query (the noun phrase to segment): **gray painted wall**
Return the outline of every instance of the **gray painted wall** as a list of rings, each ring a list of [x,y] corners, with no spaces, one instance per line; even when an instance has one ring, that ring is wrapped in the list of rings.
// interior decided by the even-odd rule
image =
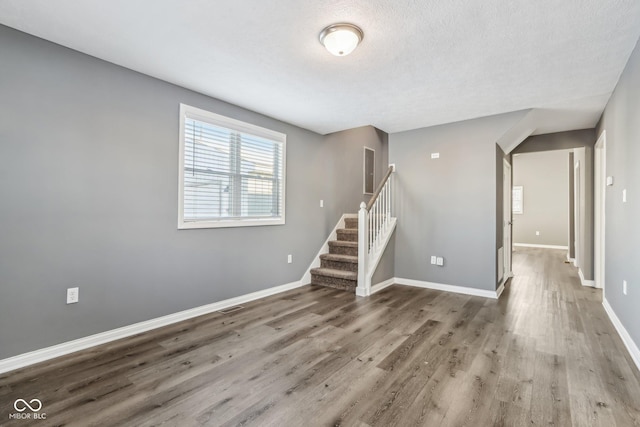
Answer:
[[[495,291],[497,280],[496,227],[497,193],[496,142],[512,124],[512,115],[506,114],[393,134],[389,135],[389,162],[397,164],[397,193],[395,204],[397,215],[395,276],[403,278]],[[444,256],[445,267],[431,266],[429,259],[431,255]],[[440,158],[432,160],[429,155],[434,152],[440,152]]]
[[[368,202],[371,196],[363,194],[363,176],[364,146],[375,150],[375,165],[374,180],[376,188],[388,166],[388,135],[372,126],[365,126],[330,134],[324,136],[324,143],[328,146],[326,151],[328,155],[323,162],[324,172],[328,179],[327,194],[328,200],[325,200],[325,206],[332,211],[343,213],[358,213],[360,202]],[[333,221],[325,225],[331,230],[337,222]],[[322,175],[316,178],[322,180],[326,176]]]
[[[579,130],[562,132],[531,136],[526,139],[517,147],[513,150],[512,154],[518,154],[547,151],[570,149],[584,147],[593,147],[596,141],[594,129]]]
[[[533,136],[528,138],[514,150],[512,154],[520,154],[553,150],[564,150],[569,149],[578,150],[575,160],[577,160],[578,153],[582,153],[581,170],[581,183],[583,191],[584,199],[581,203],[581,216],[584,222],[579,240],[582,246],[578,250],[581,261],[580,268],[586,280],[593,280],[593,179],[593,167],[594,145],[596,141],[595,130],[589,129],[585,130],[571,131]]]
[[[0,25],[0,201],[0,359],[224,299],[299,280],[342,213],[354,212],[362,196],[362,145],[374,145],[384,152],[387,136],[369,127],[325,137],[114,65]],[[286,225],[278,226],[177,231],[178,163],[178,111],[181,102],[287,134]],[[80,286],[80,303],[65,305],[65,289]],[[342,174],[343,169],[361,171],[358,179]],[[293,264],[286,264],[287,254],[293,254]],[[351,141],[347,150],[337,141]],[[325,199],[325,208],[319,208],[319,199]]]
[[[637,164],[640,157],[640,72],[640,45],[637,45],[605,110],[597,129],[599,134],[606,130],[607,143],[606,152],[606,176],[614,176],[614,185],[606,188],[606,220],[605,293],[607,300],[637,346],[640,346],[640,260],[639,252],[640,232],[640,169]],[[628,295],[622,295],[622,280],[628,281]],[[627,203],[622,202],[622,190],[627,189]]]
[[[513,242],[523,244],[534,244],[564,246],[568,246],[569,230],[569,184],[568,151],[550,151],[517,155],[513,157],[513,186],[523,186],[524,200],[523,214],[513,214]]]

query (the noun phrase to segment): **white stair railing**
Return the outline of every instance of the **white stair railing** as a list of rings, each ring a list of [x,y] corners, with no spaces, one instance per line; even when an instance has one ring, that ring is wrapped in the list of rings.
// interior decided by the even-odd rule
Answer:
[[[396,218],[392,216],[392,195],[394,166],[390,166],[378,188],[371,198],[368,204],[361,203],[358,218],[358,285],[355,293],[360,296],[369,296],[371,292],[371,279],[396,224]]]

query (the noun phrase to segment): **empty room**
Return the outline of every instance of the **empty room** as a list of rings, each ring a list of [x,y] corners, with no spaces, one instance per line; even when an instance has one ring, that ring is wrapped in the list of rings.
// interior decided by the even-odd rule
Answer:
[[[0,426],[640,426],[640,171],[640,2],[634,0],[434,2],[347,1],[319,2],[1,0],[0,5]]]

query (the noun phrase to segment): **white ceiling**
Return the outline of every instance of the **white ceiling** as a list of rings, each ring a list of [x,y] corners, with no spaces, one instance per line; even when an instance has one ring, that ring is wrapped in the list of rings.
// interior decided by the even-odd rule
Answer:
[[[323,134],[370,124],[390,133],[495,114],[528,109],[543,111],[544,120],[533,125],[535,133],[594,127],[640,35],[640,0],[423,0],[335,0],[313,1],[287,0],[0,0],[0,23],[123,66]],[[324,26],[344,20],[359,25],[365,33],[363,44],[349,57],[334,57],[324,50],[316,38]]]

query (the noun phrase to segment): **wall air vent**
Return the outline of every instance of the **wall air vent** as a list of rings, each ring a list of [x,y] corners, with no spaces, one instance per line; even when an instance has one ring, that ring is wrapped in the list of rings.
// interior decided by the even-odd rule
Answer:
[[[235,306],[227,308],[220,310],[217,312],[224,314],[229,314],[243,309],[245,307],[241,306]]]

